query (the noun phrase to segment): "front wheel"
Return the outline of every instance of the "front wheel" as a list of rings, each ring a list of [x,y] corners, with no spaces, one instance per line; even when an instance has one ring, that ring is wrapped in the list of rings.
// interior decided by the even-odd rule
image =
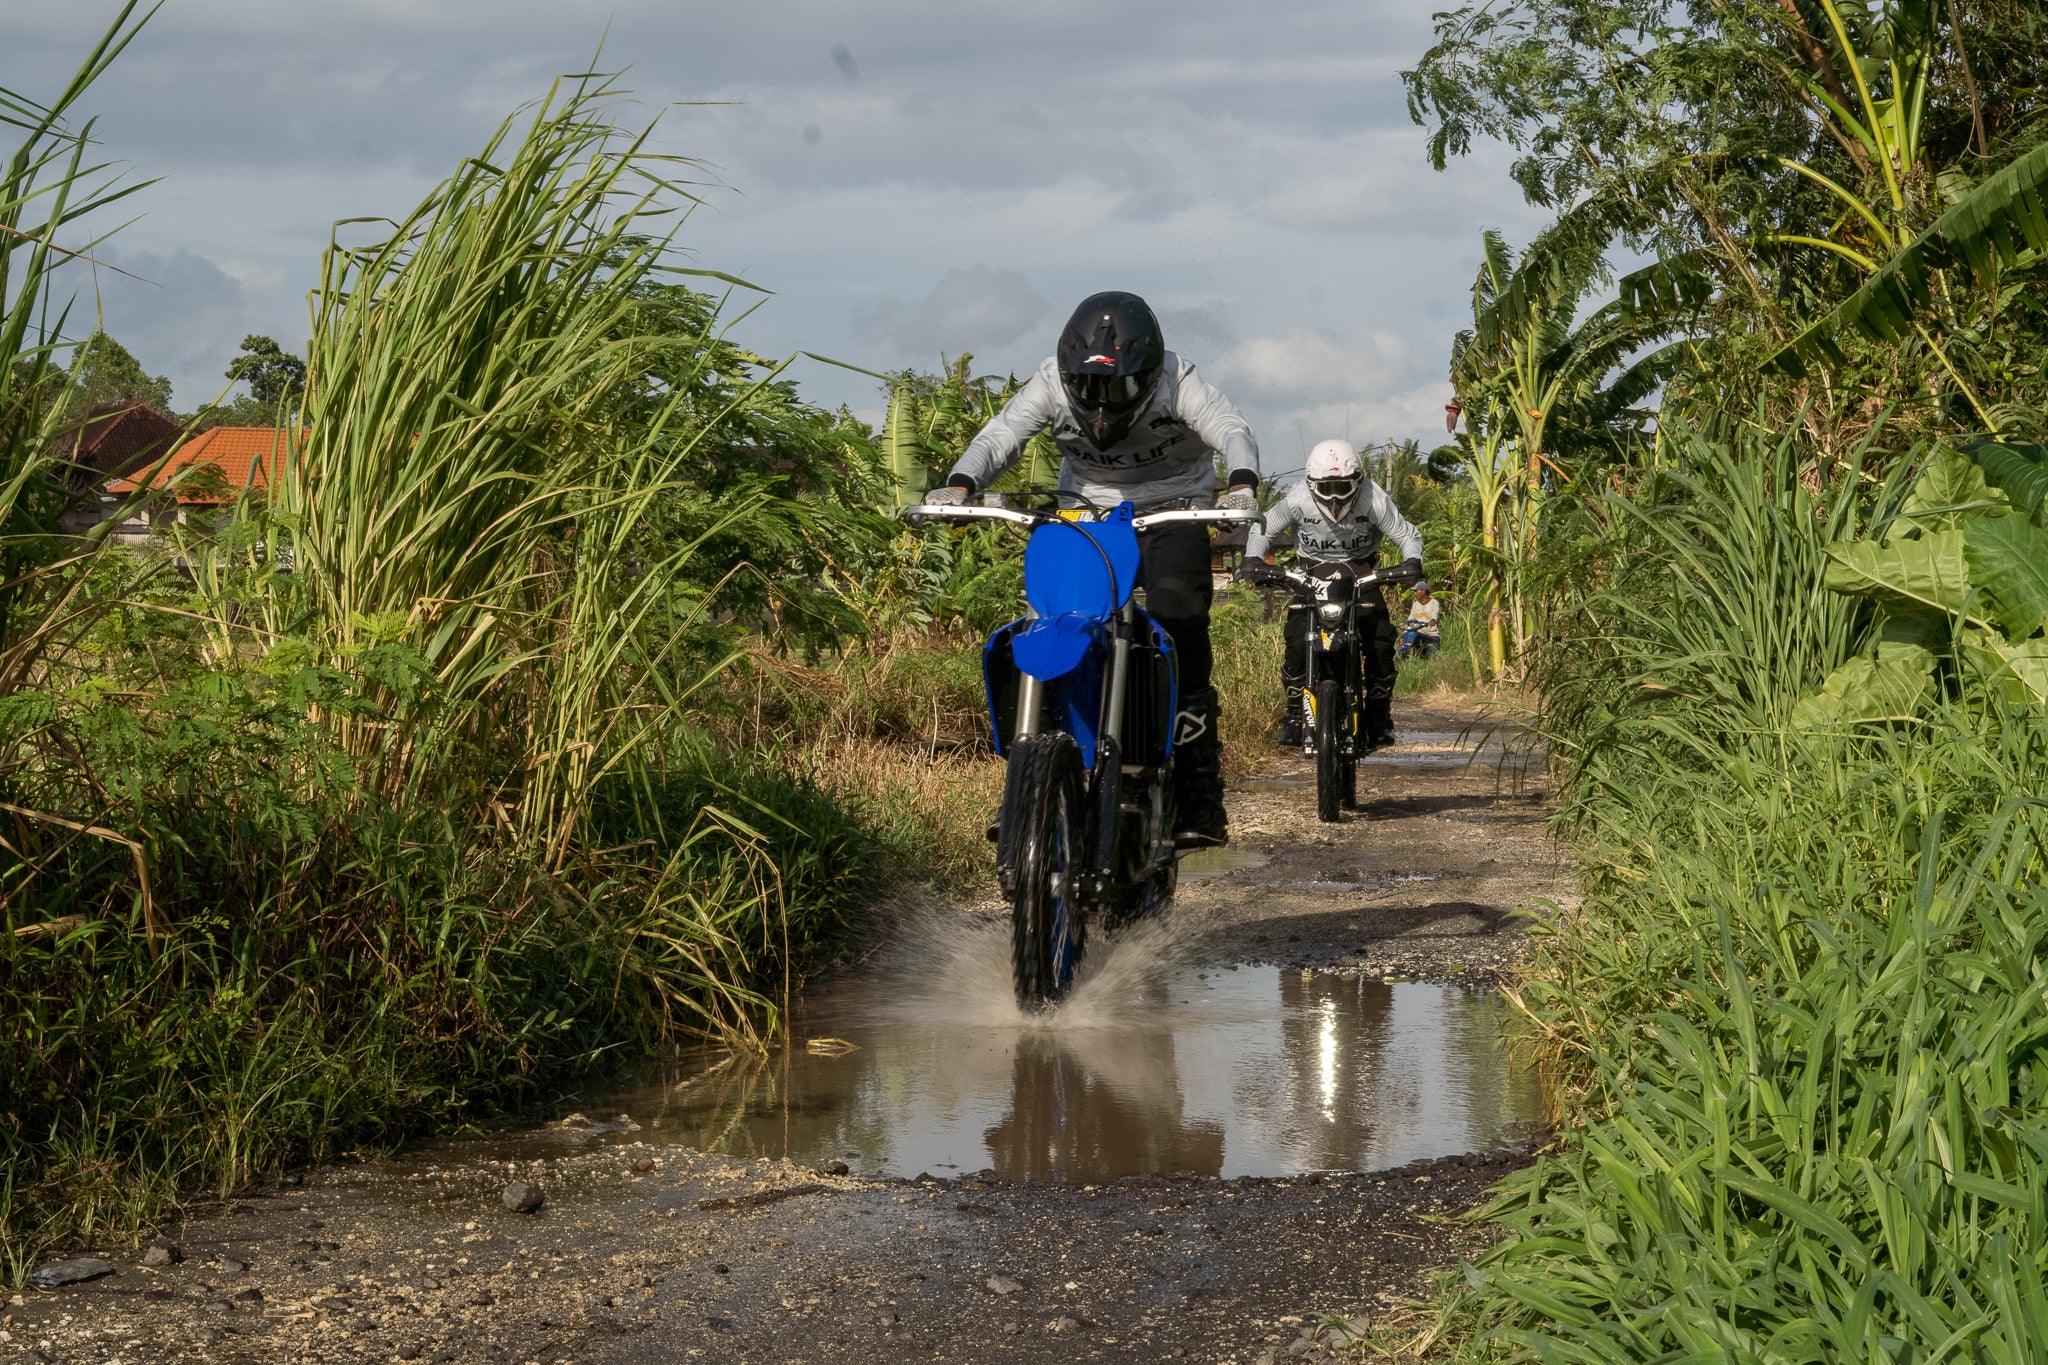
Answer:
[[[1051,733],[1022,738],[1011,747],[1003,813],[1005,843],[1013,858],[1013,982],[1020,1007],[1040,1009],[1061,999],[1071,987],[1085,948],[1085,919],[1078,903],[1078,882],[1083,866],[1082,767],[1078,748],[1070,735]]]
[[[1336,680],[1326,680],[1315,684],[1313,698],[1316,751],[1316,781],[1319,820],[1334,823],[1340,819],[1344,790],[1345,756],[1342,751],[1344,732],[1341,713],[1342,700]]]

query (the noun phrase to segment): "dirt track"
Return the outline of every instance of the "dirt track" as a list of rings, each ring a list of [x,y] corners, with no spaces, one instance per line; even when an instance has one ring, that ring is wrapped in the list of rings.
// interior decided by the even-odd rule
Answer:
[[[811,1362],[1317,1359],[1336,1349],[1317,1317],[1399,1319],[1398,1303],[1484,1235],[1445,1221],[1520,1157],[1495,1150],[1386,1170],[1256,1178],[1152,1174],[1085,1185],[995,1178],[878,1179],[698,1153],[649,1130],[605,1131],[563,1127],[486,1145],[452,1144],[396,1162],[323,1168],[293,1185],[203,1209],[167,1232],[184,1263],[145,1268],[134,1251],[106,1251],[118,1273],[86,1285],[28,1293],[5,1309],[0,1362],[218,1361],[661,1362]],[[1514,910],[1566,895],[1565,870],[1541,830],[1541,793],[1491,762],[1464,767],[1447,739],[1478,717],[1397,702],[1396,719],[1412,742],[1371,765],[1361,783],[1365,818],[1320,827],[1300,759],[1279,757],[1232,798],[1234,851],[1248,866],[1184,884],[1174,913],[1192,966],[1271,964],[1376,980],[1493,981],[1519,958]],[[538,1214],[507,1212],[499,1192],[514,1177],[541,1184],[549,1201]]]

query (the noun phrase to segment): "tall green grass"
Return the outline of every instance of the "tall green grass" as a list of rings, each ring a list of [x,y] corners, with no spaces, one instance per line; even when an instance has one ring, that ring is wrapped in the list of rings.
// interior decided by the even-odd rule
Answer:
[[[1824,592],[1825,543],[1885,514],[1893,492],[1849,478],[1813,495],[1793,444],[1694,436],[1684,476],[1652,502],[1609,503],[1610,525],[1637,567],[1630,579],[1577,604],[1546,676],[1549,740],[1568,763],[1566,821],[1583,851],[1584,908],[1550,922],[1522,998],[1568,1086],[1559,1150],[1504,1185],[1491,1212],[1517,1234],[1465,1274],[1468,1355],[1552,1361],[2028,1361],[2048,1356],[2048,1054],[2044,810],[2031,780],[2048,747],[2048,717],[1959,680],[1913,724],[1831,734],[1794,727],[1790,706],[1863,643],[1871,624],[1855,602]]]
[[[306,408],[281,435],[272,492],[139,558],[9,523],[10,547],[36,555],[37,591],[6,604],[19,666],[0,696],[0,893],[0,1272],[17,1278],[46,1248],[89,1243],[140,1225],[184,1190],[228,1191],[280,1166],[404,1138],[500,1111],[684,1034],[760,1038],[794,984],[842,951],[889,859],[888,834],[802,772],[722,746],[703,704],[738,651],[739,622],[711,614],[723,566],[699,560],[702,536],[805,521],[759,486],[704,515],[740,409],[765,402],[763,387],[710,383],[708,330],[647,331],[645,301],[675,269],[665,236],[688,199],[675,167],[614,124],[615,93],[595,79],[566,83],[370,245],[332,249],[318,293]],[[51,432],[29,383],[6,448],[18,488],[48,494]],[[30,366],[60,344],[42,332]]]

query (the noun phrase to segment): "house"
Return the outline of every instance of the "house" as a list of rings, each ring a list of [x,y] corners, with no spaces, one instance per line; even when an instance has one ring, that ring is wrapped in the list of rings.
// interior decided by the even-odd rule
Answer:
[[[175,420],[139,400],[93,405],[73,430],[59,475],[64,485],[81,494],[114,478],[131,475],[150,466],[175,444],[183,429]],[[89,504],[64,513],[60,529],[75,535],[106,517],[106,508]]]
[[[146,494],[110,538],[125,544],[145,541],[156,524],[187,521],[194,516],[231,505],[248,492],[267,492],[283,457],[289,434],[282,429],[267,427],[216,427],[192,436],[158,467],[131,471],[131,475],[106,482],[100,500],[109,513],[140,490]]]

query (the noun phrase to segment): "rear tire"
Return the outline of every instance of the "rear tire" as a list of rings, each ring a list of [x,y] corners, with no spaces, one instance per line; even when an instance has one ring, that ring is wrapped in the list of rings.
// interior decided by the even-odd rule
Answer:
[[[1071,736],[1052,732],[1016,741],[1010,753],[1004,805],[1007,842],[1014,856],[1013,929],[1013,981],[1019,1006],[1037,1010],[1057,1002],[1069,991],[1085,949],[1085,920],[1075,890],[1085,864],[1082,810],[1082,766],[1078,748]]]
[[[1315,684],[1314,693],[1316,756],[1316,779],[1319,820],[1336,823],[1341,817],[1344,757],[1341,751],[1344,729],[1340,722],[1340,698],[1337,683],[1332,679]]]

